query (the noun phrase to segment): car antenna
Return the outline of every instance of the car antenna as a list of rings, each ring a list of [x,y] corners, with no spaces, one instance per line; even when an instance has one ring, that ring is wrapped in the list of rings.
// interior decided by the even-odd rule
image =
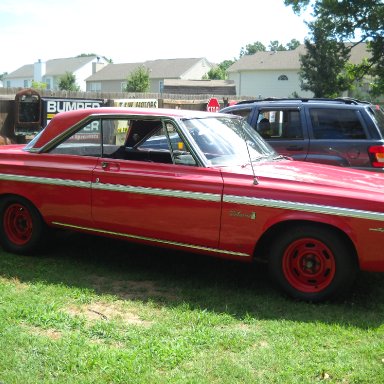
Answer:
[[[247,150],[249,160],[252,171],[253,177],[253,183],[254,185],[258,185],[259,184],[257,176],[256,176],[253,164],[250,153],[248,142],[246,139],[245,130],[243,124],[241,130],[243,138],[243,139],[245,142]]]

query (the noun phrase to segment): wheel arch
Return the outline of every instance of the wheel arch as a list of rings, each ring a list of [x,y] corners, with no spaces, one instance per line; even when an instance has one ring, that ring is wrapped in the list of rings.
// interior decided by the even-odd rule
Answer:
[[[33,201],[21,194],[17,193],[4,193],[0,194],[0,203],[4,200],[10,198],[18,198],[23,200],[32,205],[39,213],[42,217],[40,210]]]
[[[254,259],[258,261],[268,262],[268,250],[269,246],[279,234],[286,230],[292,231],[296,227],[304,225],[309,225],[313,227],[330,229],[340,237],[348,249],[350,253],[353,257],[358,266],[359,262],[356,248],[352,240],[348,234],[337,226],[327,223],[309,220],[295,220],[286,220],[275,224],[268,228],[263,234],[257,243],[254,250]]]

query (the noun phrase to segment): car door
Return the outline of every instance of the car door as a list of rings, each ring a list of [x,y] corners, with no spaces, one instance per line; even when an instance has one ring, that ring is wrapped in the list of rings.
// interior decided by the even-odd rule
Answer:
[[[140,131],[132,132],[133,126],[128,126],[124,158],[101,158],[94,171],[92,183],[92,212],[95,225],[99,230],[133,239],[156,243],[163,243],[196,247],[211,247],[215,249],[218,245],[223,184],[221,173],[217,170],[196,166],[191,161],[192,155],[188,153],[188,147],[180,138],[175,124],[166,123],[171,131],[167,139],[162,135],[149,135],[144,121],[141,130],[146,132],[145,140],[141,142]],[[160,153],[164,156],[168,143],[184,153],[180,155],[174,151],[172,163],[158,162],[153,155]],[[174,164],[181,159],[189,159],[185,164]],[[134,145],[133,139],[140,143]],[[131,154],[135,154],[134,158],[130,159]]]
[[[308,133],[306,129],[305,117],[299,107],[277,107],[272,107],[257,109],[251,124],[254,128],[279,154],[290,157],[296,160],[304,161],[307,157],[309,145],[309,140]]]
[[[46,220],[65,227],[81,227],[88,228],[93,226],[91,207],[91,186],[93,171],[102,154],[101,133],[98,121],[93,121],[92,123],[86,124],[46,153],[36,154],[30,154],[34,161],[29,162],[29,167],[34,170],[28,173],[40,181],[31,185],[27,193],[36,195],[33,198]]]

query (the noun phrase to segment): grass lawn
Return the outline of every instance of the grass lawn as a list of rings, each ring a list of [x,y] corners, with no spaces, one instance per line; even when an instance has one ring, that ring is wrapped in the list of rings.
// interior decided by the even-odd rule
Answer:
[[[316,305],[292,301],[277,292],[269,279],[265,265],[247,265],[83,235],[62,233],[55,238],[54,247],[36,257],[16,256],[0,251],[0,384],[55,383],[177,383],[216,384],[253,383],[384,383],[384,274],[361,273],[348,298]]]

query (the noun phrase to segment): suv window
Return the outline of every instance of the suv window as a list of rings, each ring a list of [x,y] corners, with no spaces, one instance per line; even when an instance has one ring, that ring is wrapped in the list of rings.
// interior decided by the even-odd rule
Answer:
[[[275,140],[284,139],[282,140],[291,139],[303,139],[303,132],[299,110],[280,109],[266,110],[262,109],[257,117],[256,131],[264,138]]]
[[[374,109],[369,108],[367,109],[370,113],[373,120],[374,120],[382,135],[384,135],[384,113],[383,109],[376,105]]]
[[[319,139],[341,139],[358,140],[367,138],[364,128],[360,119],[359,118],[357,111],[349,109],[325,109],[310,108],[310,114],[313,130],[314,138]]]

